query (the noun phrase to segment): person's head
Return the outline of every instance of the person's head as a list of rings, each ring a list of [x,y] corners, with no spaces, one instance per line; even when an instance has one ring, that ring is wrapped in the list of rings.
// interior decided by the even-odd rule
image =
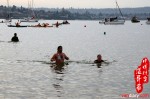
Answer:
[[[62,53],[63,48],[61,47],[63,46],[58,46],[57,51],[60,53]]]
[[[17,35],[17,33],[14,33],[15,38]]]
[[[102,60],[102,56],[100,54],[98,55],[97,56],[97,60]]]

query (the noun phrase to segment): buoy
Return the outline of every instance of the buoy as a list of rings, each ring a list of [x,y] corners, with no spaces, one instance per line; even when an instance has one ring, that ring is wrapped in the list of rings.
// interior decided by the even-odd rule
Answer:
[[[104,35],[106,35],[106,32],[104,32]]]
[[[86,25],[83,26],[86,27]]]

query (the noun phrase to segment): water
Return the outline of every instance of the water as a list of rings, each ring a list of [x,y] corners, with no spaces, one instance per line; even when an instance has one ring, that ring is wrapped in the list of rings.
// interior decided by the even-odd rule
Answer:
[[[34,27],[20,28],[8,27],[4,24],[0,24],[1,29],[0,30],[0,99],[117,99],[121,98],[121,95],[126,93],[131,94],[136,94],[135,88],[133,71],[140,65],[142,58],[146,57],[150,59],[150,45],[149,47],[150,39],[150,28],[149,30],[150,25],[146,25],[144,20],[141,23],[133,24],[129,21],[126,22],[125,25],[102,25],[97,22],[99,21],[80,21],[76,20],[74,21],[68,21],[72,24],[68,25],[64,25],[57,28],[56,27],[50,28],[32,28]],[[69,65],[65,66],[64,70],[60,73],[53,70],[52,65],[49,61],[59,45],[63,45],[63,51],[70,59]],[[108,60],[109,64],[103,64],[99,69],[96,64],[92,64],[96,58],[97,54],[101,54],[104,60]],[[19,43],[15,43],[9,42],[11,38],[15,32],[17,33],[20,41]],[[150,85],[145,83],[143,93],[150,93]],[[51,24],[57,21],[54,20],[42,21],[40,22],[47,22]],[[106,35],[103,33],[106,32]]]

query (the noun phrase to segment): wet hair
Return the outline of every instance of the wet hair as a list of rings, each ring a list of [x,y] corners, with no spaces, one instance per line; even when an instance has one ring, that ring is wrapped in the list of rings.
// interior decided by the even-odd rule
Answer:
[[[14,33],[15,36],[17,36],[17,33]]]
[[[100,57],[102,56],[99,54],[98,53],[97,57],[101,56]]]
[[[61,48],[62,48],[62,46],[58,46],[57,50]]]

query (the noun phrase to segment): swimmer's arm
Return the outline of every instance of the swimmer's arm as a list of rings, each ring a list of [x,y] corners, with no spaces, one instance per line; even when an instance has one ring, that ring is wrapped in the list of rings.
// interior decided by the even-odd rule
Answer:
[[[66,60],[69,60],[69,57],[68,57],[64,54]]]
[[[51,62],[56,61],[56,54],[54,54],[50,61],[53,61]]]
[[[110,63],[106,60],[102,60],[103,63],[108,64]]]
[[[101,62],[105,62],[105,60],[101,60]]]

